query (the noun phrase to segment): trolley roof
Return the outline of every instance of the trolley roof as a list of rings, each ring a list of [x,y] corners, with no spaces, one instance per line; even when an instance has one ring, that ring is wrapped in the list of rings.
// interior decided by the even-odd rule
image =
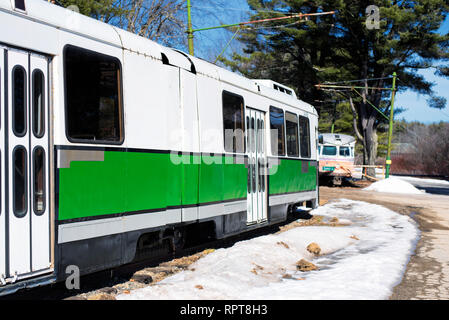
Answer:
[[[15,8],[15,0],[0,0],[0,11],[7,12],[11,14],[65,31],[100,41],[119,48],[144,55],[153,59],[162,60],[163,53],[171,64],[190,71],[193,63],[196,72],[204,75],[262,95],[293,107],[299,108],[307,112],[317,115],[315,108],[311,105],[298,99],[292,89],[271,80],[255,80],[247,78],[203,60],[161,45],[151,40],[64,8],[42,0],[25,0],[25,11]],[[23,37],[34,37],[31,32],[27,32]],[[48,53],[58,54],[56,51]],[[10,39],[18,38],[16,35]]]
[[[352,136],[344,134],[336,133],[322,133],[320,134],[319,135],[319,143],[322,144],[344,145],[350,144],[355,142],[356,139]]]

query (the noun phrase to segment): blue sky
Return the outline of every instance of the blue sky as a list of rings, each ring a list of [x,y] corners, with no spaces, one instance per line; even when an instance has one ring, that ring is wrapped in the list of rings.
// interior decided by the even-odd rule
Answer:
[[[401,107],[408,109],[397,117],[400,119],[404,119],[408,121],[417,121],[427,123],[439,122],[442,121],[449,122],[449,106],[442,110],[440,110],[428,107],[427,100],[428,96],[420,95],[410,90],[397,94],[395,105]],[[435,84],[433,88],[437,96],[441,96],[446,98],[449,105],[449,79],[435,76],[432,68],[427,70],[418,72],[423,75],[425,79],[434,83]]]
[[[434,83],[433,89],[436,95],[444,97],[447,99],[448,104],[445,109],[441,110],[428,107],[426,102],[427,96],[420,95],[410,90],[397,95],[396,106],[407,108],[408,110],[398,116],[399,119],[404,119],[408,121],[418,121],[426,123],[440,122],[441,121],[449,122],[449,78],[438,77],[434,73],[434,69],[427,69],[419,72],[418,73],[424,76],[426,80]],[[441,33],[448,33],[449,29],[449,18],[447,18],[439,31]]]
[[[441,121],[449,122],[449,78],[438,77],[434,73],[434,69],[428,69],[417,72],[424,76],[426,80],[430,81],[435,84],[433,88],[437,96],[441,96],[447,99],[448,105],[445,109],[441,110],[428,107],[427,102],[428,96],[420,95],[410,90],[397,94],[394,106],[408,109],[396,117],[399,119],[404,119],[408,121],[418,121],[426,123],[440,122]],[[192,0],[192,19],[194,28],[200,28],[225,24],[229,24],[247,21],[249,9],[245,0],[214,0],[215,9],[210,5],[210,1],[204,0]],[[216,30],[204,31],[195,33],[195,55],[208,60],[213,61],[220,53],[233,34],[224,29],[218,29]],[[226,54],[229,55],[233,52],[239,52],[241,48],[241,44],[234,40],[226,50]],[[447,33],[449,30],[449,16],[440,29],[439,33]],[[223,6],[223,10],[216,9],[221,3]]]

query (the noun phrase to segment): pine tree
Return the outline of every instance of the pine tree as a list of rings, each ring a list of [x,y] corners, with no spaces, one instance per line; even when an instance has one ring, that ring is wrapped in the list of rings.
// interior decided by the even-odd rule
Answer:
[[[120,5],[120,1],[112,0],[99,0],[101,1],[93,0],[57,0],[63,7],[76,6],[80,13],[105,22],[109,22],[113,19],[125,14],[127,12]]]
[[[245,45],[243,54],[235,54],[231,60],[221,59],[224,64],[250,78],[269,78],[295,88],[299,98],[313,105],[318,101],[334,100],[338,93],[319,90],[313,85],[327,81],[334,82],[361,79],[374,78],[379,80],[352,83],[359,86],[386,87],[391,86],[391,80],[387,78],[395,71],[398,75],[398,91],[409,89],[429,96],[429,106],[441,108],[445,106],[445,99],[436,96],[432,89],[432,84],[415,72],[419,70],[433,67],[441,75],[449,75],[449,67],[441,64],[449,60],[448,35],[440,35],[437,31],[448,14],[449,4],[444,0],[427,0],[405,1],[381,0],[358,1],[348,0],[317,0],[312,2],[303,0],[246,0],[254,13],[251,20],[284,16],[290,13],[308,13],[336,11],[335,15],[314,17],[302,22],[293,19],[288,21],[267,23],[263,28],[258,27],[241,31],[239,40]],[[363,89],[360,96],[347,92],[343,93],[348,97],[352,97],[350,105],[356,120],[353,126],[354,133],[363,146],[364,164],[375,164],[378,146],[377,129],[385,125],[387,121],[380,113],[370,106],[368,100],[389,116],[390,91],[384,91]],[[367,7],[374,4],[379,10],[379,29],[369,29],[373,22],[367,15]]]

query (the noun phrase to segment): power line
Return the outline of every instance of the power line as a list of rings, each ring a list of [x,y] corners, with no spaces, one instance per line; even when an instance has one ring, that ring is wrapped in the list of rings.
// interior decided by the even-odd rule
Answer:
[[[449,118],[449,114],[448,114],[441,109],[438,110],[443,113],[443,114]]]
[[[242,30],[249,30],[266,29],[272,29],[283,28],[299,24],[303,22],[304,22],[304,20],[300,20],[295,22],[281,25],[273,26],[272,26],[252,27],[248,25],[239,27]],[[197,25],[193,25],[195,26],[196,29],[197,27]]]
[[[250,9],[234,8],[230,8],[226,7],[226,10],[237,11],[243,12],[247,12],[249,13],[253,11],[257,12],[276,13],[289,15],[290,14],[294,15],[295,14],[300,14],[298,13],[294,13],[281,11],[267,10],[254,10]],[[198,6],[192,5],[192,8],[207,9],[217,10],[217,7],[212,7]]]
[[[304,21],[302,20],[292,23],[283,25],[275,26],[256,27],[246,27],[244,28],[250,30],[265,29],[271,29],[284,28],[290,26],[296,25],[301,23]]]
[[[408,132],[406,133],[412,134],[417,137],[419,137],[415,132],[411,131],[401,123],[396,120],[394,123],[394,125],[396,125],[400,127],[406,131]],[[340,92],[345,91],[349,91],[347,90],[333,90],[338,93],[339,93],[344,97],[347,99],[349,99],[350,98]],[[330,89],[326,91],[331,91],[331,89]]]
[[[391,75],[390,77],[374,78],[361,79],[355,80],[342,81],[336,82],[331,82],[327,81],[323,83],[325,84],[339,84],[352,83],[359,82],[370,81],[379,80],[392,79]]]
[[[325,15],[333,14],[336,12],[334,11],[330,11],[328,12],[306,13],[300,13],[293,15],[278,17],[262,19],[243,22],[232,24],[228,24],[217,26],[198,29],[191,30],[189,31],[190,33],[215,29],[224,28],[237,27],[235,26],[243,27],[249,25],[261,23],[270,22],[289,19],[298,19],[302,20],[302,19],[306,20],[310,18],[311,17]]]

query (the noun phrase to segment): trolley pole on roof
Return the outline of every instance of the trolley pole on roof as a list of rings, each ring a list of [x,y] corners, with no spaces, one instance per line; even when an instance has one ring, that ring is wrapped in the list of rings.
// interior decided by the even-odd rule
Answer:
[[[392,90],[392,94],[390,110],[389,128],[388,143],[386,162],[386,166],[385,177],[386,179],[389,178],[390,169],[391,163],[391,148],[393,129],[394,106],[395,92],[395,86],[397,74],[394,71],[393,75]]]
[[[187,32],[188,36],[188,40],[189,54],[193,56],[194,54],[194,47],[193,38],[194,38],[192,25],[191,12],[191,4],[190,0],[187,0],[187,9],[188,19],[188,23],[187,28],[188,26]]]

